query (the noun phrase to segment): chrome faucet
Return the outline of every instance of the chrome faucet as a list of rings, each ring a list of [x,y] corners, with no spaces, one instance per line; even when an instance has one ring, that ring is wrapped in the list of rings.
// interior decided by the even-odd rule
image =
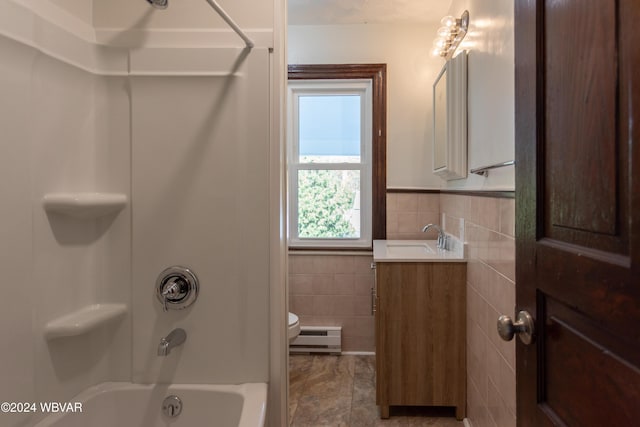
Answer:
[[[186,341],[187,336],[185,331],[181,328],[177,328],[172,331],[165,337],[161,339],[157,352],[158,356],[166,356],[170,353],[173,348],[178,346],[182,344]]]
[[[442,249],[447,249],[447,237],[446,235],[440,226],[436,224],[430,223],[423,227],[422,232],[426,232],[431,228],[432,228],[436,229],[438,233],[437,244],[437,248]]]

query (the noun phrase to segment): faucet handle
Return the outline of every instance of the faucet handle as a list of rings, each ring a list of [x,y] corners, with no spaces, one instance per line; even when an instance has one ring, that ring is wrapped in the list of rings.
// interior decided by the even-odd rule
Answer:
[[[169,348],[169,341],[164,337],[162,337],[157,350],[157,354],[160,356],[165,356],[168,354]]]
[[[163,310],[164,312],[168,311],[167,303],[169,300],[174,301],[178,301],[186,295],[187,291],[187,284],[181,277],[175,277],[166,282],[162,290],[163,304]]]
[[[448,250],[449,250],[449,236],[445,234],[442,236],[441,249]]]
[[[156,295],[162,306],[164,313],[171,309],[177,310],[187,308],[196,300],[198,293],[198,280],[194,273],[187,268],[179,266],[175,266],[166,269],[162,272],[156,281]]]
[[[182,286],[184,286],[184,282],[180,277],[176,277],[166,283],[162,292],[162,296],[168,296],[172,297],[176,295],[180,292]]]

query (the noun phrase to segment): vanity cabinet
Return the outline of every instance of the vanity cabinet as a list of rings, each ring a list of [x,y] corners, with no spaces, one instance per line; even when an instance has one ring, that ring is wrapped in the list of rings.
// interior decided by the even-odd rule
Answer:
[[[382,418],[389,418],[389,406],[452,406],[456,408],[456,418],[461,420],[465,417],[466,403],[466,368],[465,364],[466,320],[466,262],[376,262],[376,402],[380,407]]]

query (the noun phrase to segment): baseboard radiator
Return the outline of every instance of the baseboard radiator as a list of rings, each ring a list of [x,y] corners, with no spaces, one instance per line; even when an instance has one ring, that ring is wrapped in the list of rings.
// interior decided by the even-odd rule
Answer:
[[[341,354],[341,326],[301,326],[300,334],[289,346],[290,353],[322,353]]]

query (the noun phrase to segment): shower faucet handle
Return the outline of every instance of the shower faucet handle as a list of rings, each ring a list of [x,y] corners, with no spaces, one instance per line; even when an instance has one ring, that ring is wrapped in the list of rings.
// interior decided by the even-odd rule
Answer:
[[[189,269],[178,266],[167,268],[162,272],[158,278],[156,284],[156,291],[157,297],[161,303],[165,312],[171,309],[182,309],[187,307],[193,303],[197,297],[198,289],[198,281],[196,276]]]
[[[179,301],[187,295],[188,291],[188,286],[185,280],[180,277],[172,277],[164,283],[162,292],[163,302],[163,311],[168,311],[167,303],[168,301],[175,302]]]
[[[179,277],[175,277],[166,282],[163,287],[162,294],[166,299],[177,300],[184,296],[188,291],[187,283],[183,279]]]

